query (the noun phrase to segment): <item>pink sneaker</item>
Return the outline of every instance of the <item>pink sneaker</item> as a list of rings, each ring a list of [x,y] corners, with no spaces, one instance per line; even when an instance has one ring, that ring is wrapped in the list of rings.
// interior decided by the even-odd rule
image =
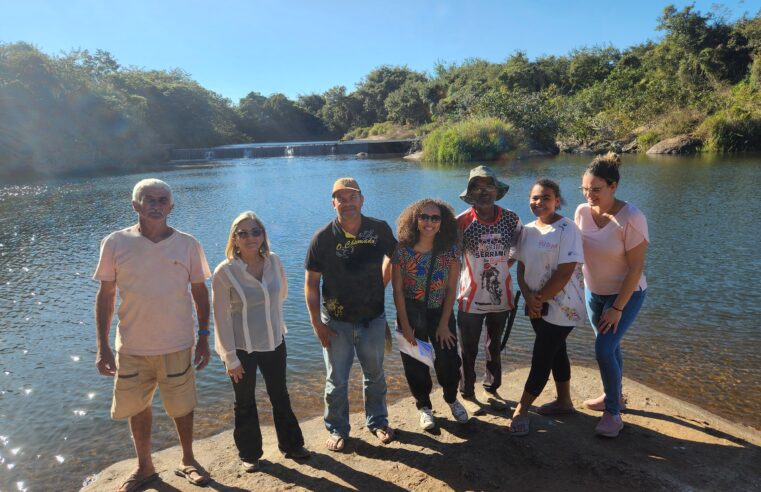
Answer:
[[[612,438],[617,437],[624,426],[620,414],[614,415],[604,411],[603,415],[595,429],[596,434],[602,436]]]
[[[605,409],[604,399],[606,398],[604,393],[597,398],[585,400],[583,403],[583,406],[590,410],[599,411],[604,411]],[[627,406],[626,404],[627,400],[622,394],[619,401],[621,411],[626,410]]]

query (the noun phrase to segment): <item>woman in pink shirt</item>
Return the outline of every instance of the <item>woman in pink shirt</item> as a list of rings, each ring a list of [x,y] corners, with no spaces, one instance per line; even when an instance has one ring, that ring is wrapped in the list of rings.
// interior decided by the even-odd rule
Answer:
[[[596,336],[595,350],[605,394],[597,398],[584,401],[586,408],[605,412],[596,428],[596,434],[608,437],[617,437],[623,426],[620,411],[625,408],[621,393],[623,363],[620,345],[621,339],[636,317],[646,296],[647,284],[643,273],[645,256],[649,241],[647,222],[643,213],[632,204],[615,197],[620,178],[619,170],[620,158],[613,152],[596,157],[588,167],[583,176],[581,189],[588,202],[578,206],[575,215],[575,221],[582,234],[585,261],[583,267],[586,291],[587,311]]]

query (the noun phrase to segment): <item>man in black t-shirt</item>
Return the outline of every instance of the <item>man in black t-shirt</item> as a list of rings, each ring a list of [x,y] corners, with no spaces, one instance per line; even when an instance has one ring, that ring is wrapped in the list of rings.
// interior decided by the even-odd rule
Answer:
[[[386,384],[383,366],[386,326],[384,302],[386,285],[390,278],[390,261],[397,243],[387,222],[361,215],[364,198],[356,181],[352,178],[341,178],[333,184],[332,203],[338,217],[315,233],[310,244],[305,263],[306,274],[305,291],[307,306],[314,331],[322,346],[327,373],[325,393],[325,424],[330,434],[326,444],[328,450],[341,451],[349,434],[348,381],[355,351],[364,375],[364,396],[367,428],[385,444],[393,440],[393,431],[388,425],[386,399]]]

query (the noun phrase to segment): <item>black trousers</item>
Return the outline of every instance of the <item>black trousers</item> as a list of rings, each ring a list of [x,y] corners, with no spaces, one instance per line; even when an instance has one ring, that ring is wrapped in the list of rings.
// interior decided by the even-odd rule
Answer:
[[[486,359],[486,372],[484,376],[483,385],[488,392],[496,392],[501,385],[502,373],[500,351],[501,340],[508,316],[510,311],[506,311],[487,313],[467,313],[460,311],[457,317],[460,335],[460,341],[462,361],[462,378],[460,382],[460,392],[465,396],[473,396],[476,378],[475,366],[483,324],[486,323],[486,338],[484,342]]]
[[[286,386],[286,345],[284,340],[274,351],[245,353],[242,349],[236,352],[245,372],[242,379],[233,384],[235,395],[234,413],[235,417],[234,440],[242,460],[252,462],[257,460],[263,455],[261,434],[255,398],[256,378],[257,366],[261,372],[273,410],[274,423],[278,440],[278,447],[283,452],[293,451],[304,445],[304,439],[298,422],[292,410],[288,392]]]
[[[570,364],[566,347],[566,339],[575,326],[563,326],[555,325],[540,318],[530,320],[536,335],[533,352],[530,372],[524,390],[534,396],[540,396],[547,382],[551,372],[555,381],[560,383],[569,381],[571,374]]]
[[[436,340],[435,334],[441,315],[441,309],[427,309],[426,326],[413,327],[415,331],[415,337],[421,340],[430,342],[434,348],[434,368],[439,384],[443,387],[444,399],[448,404],[456,400],[458,384],[460,379],[460,370],[461,360],[457,350],[456,341],[453,348],[442,348],[441,343]],[[432,389],[432,381],[429,366],[402,352],[401,356],[405,374],[412,394],[416,401],[416,407],[420,409],[425,407],[432,408],[430,397]],[[450,331],[456,336],[456,325],[453,313],[449,320]]]

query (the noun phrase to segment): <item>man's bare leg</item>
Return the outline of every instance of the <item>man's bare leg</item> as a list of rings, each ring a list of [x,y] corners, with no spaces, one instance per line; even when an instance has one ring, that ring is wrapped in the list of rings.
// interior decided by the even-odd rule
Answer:
[[[202,469],[201,465],[195,459],[193,451],[193,426],[194,412],[192,412],[182,417],[174,418],[174,420],[181,446],[182,452],[181,469],[190,466],[196,467],[200,472]],[[194,483],[202,483],[208,480],[208,475],[204,475],[199,472],[190,472],[189,477]]]
[[[132,435],[134,447],[137,455],[138,463],[137,467],[133,472],[130,478],[134,477],[140,479],[154,475],[155,471],[151,455],[151,441],[152,411],[150,406],[139,413],[129,418],[129,425]],[[129,485],[129,479],[121,486],[124,488]]]

